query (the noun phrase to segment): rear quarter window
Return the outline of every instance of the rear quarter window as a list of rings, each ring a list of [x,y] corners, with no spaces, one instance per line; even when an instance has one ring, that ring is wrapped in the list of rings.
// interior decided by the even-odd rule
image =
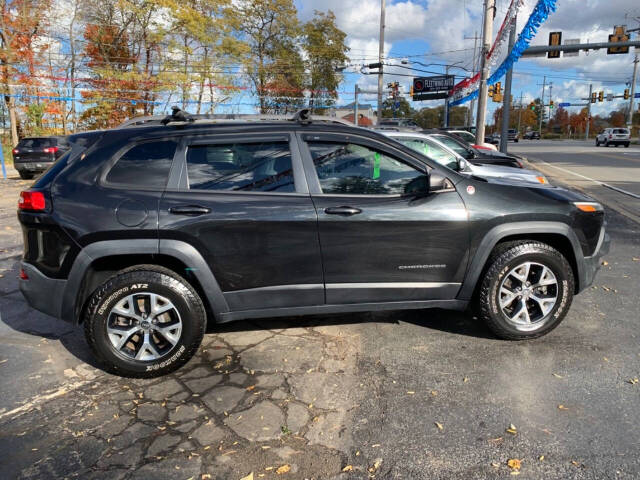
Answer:
[[[177,145],[173,140],[138,143],[122,154],[106,175],[105,180],[108,184],[115,185],[130,186],[146,188],[158,188],[163,189],[166,185]]]

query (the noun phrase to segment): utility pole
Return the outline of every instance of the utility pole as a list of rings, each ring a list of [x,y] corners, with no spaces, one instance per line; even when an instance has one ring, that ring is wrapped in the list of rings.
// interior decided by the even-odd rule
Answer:
[[[591,83],[589,86],[589,93],[587,102],[587,116],[585,130],[585,140],[588,141],[589,137],[589,130],[591,115],[591,104],[592,90],[593,86]]]
[[[378,105],[377,110],[377,124],[381,124],[382,114],[382,108],[383,100],[382,102],[383,88],[383,66],[384,44],[385,15],[385,0],[381,0],[380,30],[379,39],[379,55],[378,62],[379,60],[378,82],[377,101]]]
[[[503,105],[501,134],[500,145],[500,151],[507,154],[508,144],[508,132],[511,102],[511,94],[513,71],[513,64],[506,75]],[[508,45],[508,52],[512,51],[515,41],[515,36],[517,17],[514,17],[511,22]]]
[[[443,127],[447,128],[449,125],[449,102],[448,93],[446,98],[445,96],[444,111]],[[445,65],[445,75],[448,76],[449,72],[449,65]]]
[[[523,107],[523,92],[521,91],[519,107],[518,124],[518,133],[522,132],[521,131],[521,119]]]
[[[357,127],[359,125],[358,118],[358,98],[359,88],[357,84],[355,86],[355,91],[354,98],[355,96],[354,107],[354,122]]]
[[[477,59],[477,42],[479,38],[477,31],[475,30],[473,40],[474,38],[474,44],[472,65],[472,69],[471,76],[475,75],[477,71],[476,65]],[[466,122],[468,127],[472,126],[473,122],[472,117],[475,104],[475,99],[470,100],[470,105],[467,111]],[[466,39],[470,39],[470,37],[463,37]]]
[[[543,78],[542,93],[540,107],[539,128],[539,132],[541,137],[542,135],[542,123],[545,110],[544,103],[545,92],[546,82],[546,74]]]
[[[481,75],[478,102],[476,125],[476,143],[480,144],[484,143],[485,125],[485,119],[487,104],[487,83],[489,68],[486,56],[490,49],[490,45],[493,35],[493,20],[495,13],[495,0],[484,0],[484,22],[482,38],[481,69]]]
[[[631,90],[629,102],[629,108],[627,124],[630,131],[632,127],[633,118],[634,100],[636,88],[637,74],[639,58],[637,51],[637,46],[635,50],[636,50],[634,62],[633,76],[632,77]]]

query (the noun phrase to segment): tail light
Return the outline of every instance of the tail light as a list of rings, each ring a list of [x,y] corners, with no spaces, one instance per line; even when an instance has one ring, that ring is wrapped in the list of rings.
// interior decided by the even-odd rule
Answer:
[[[23,280],[29,280],[29,278],[25,271],[21,267],[19,274],[19,278]]]
[[[50,147],[44,148],[44,153],[55,153],[57,152],[59,148],[56,146],[54,147]]]
[[[12,151],[13,154],[18,154],[19,152],[20,151],[16,148],[15,147]]]
[[[40,211],[44,211],[46,208],[46,202],[45,197],[43,192],[35,191],[21,191],[18,202],[18,210]]]

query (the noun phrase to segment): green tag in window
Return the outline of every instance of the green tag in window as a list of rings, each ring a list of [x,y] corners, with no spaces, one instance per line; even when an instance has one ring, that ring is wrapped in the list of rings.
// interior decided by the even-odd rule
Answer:
[[[373,179],[379,179],[380,175],[380,155],[377,151],[374,156],[374,158]]]

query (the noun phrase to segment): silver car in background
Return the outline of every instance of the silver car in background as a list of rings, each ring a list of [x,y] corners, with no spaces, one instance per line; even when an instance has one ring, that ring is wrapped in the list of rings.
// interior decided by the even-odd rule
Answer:
[[[483,164],[482,165],[474,164],[463,158],[451,149],[429,134],[416,133],[408,131],[381,131],[384,135],[389,137],[445,166],[462,174],[495,180],[505,180],[538,184],[548,184],[548,180],[539,172],[532,170]]]

